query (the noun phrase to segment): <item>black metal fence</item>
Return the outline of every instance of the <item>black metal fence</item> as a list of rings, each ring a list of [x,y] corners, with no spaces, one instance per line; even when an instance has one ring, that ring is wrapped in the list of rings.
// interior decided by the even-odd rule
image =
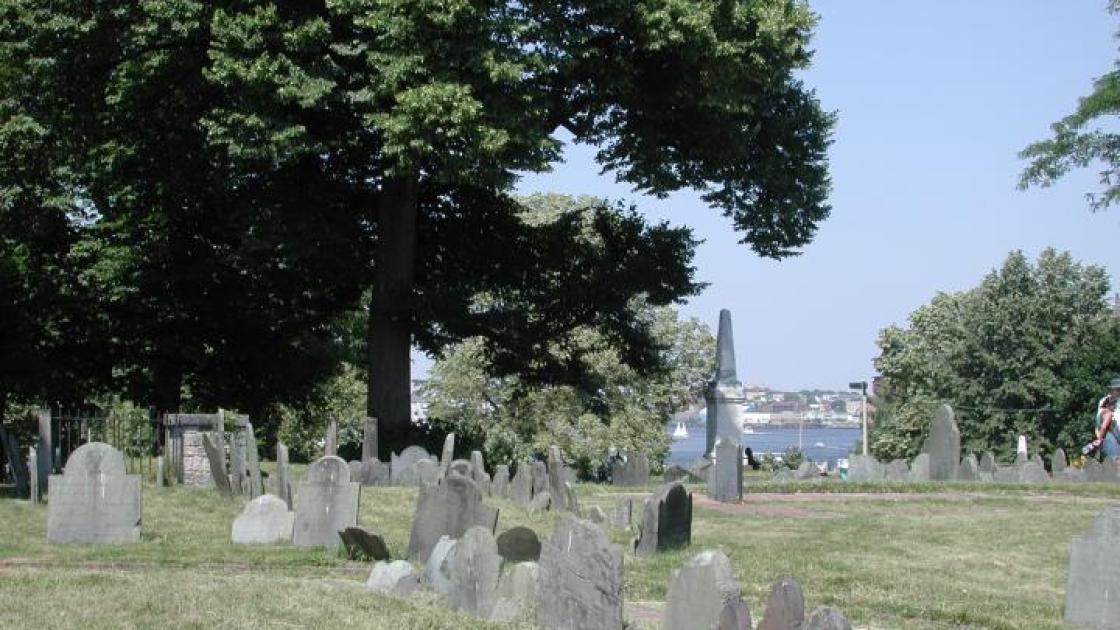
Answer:
[[[91,442],[104,442],[110,444],[124,455],[129,473],[155,476],[155,457],[160,451],[161,437],[163,433],[160,418],[153,410],[136,409],[116,410],[105,412],[94,409],[67,409],[59,407],[51,409],[52,442],[56,465],[62,467],[72,452],[82,445]]]

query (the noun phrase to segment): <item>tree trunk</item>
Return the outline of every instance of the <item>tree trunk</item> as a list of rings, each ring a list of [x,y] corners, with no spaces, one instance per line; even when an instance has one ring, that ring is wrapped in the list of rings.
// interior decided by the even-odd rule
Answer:
[[[401,177],[387,181],[382,188],[377,209],[378,240],[374,257],[375,268],[367,331],[368,375],[367,415],[378,419],[379,435],[379,458],[386,462],[393,450],[399,451],[408,440],[412,429],[410,400],[411,390],[410,354],[412,334],[411,324],[418,209],[418,189],[416,177]]]
[[[157,413],[177,413],[181,405],[181,394],[183,371],[174,359],[156,357],[155,361],[154,374],[154,394],[152,403],[156,408]]]

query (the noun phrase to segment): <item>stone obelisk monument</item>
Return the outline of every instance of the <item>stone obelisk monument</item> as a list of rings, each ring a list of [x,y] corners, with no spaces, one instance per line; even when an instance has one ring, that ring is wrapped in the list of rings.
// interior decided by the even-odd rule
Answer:
[[[720,318],[717,339],[717,362],[715,376],[709,383],[705,396],[707,405],[706,457],[713,458],[717,439],[722,438],[731,440],[736,444],[742,444],[742,428],[739,410],[745,396],[741,382],[737,380],[732,328],[730,311],[724,308],[720,313]]]

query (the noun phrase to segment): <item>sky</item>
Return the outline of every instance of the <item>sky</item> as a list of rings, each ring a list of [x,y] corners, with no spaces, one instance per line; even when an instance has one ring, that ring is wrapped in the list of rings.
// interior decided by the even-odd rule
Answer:
[[[1112,245],[1120,234],[1120,208],[1094,214],[1083,196],[1098,189],[1096,169],[1073,172],[1053,188],[1018,191],[1016,184],[1025,163],[1016,156],[1027,145],[1048,135],[1049,125],[1074,110],[1078,97],[1091,92],[1093,79],[1113,69],[1120,18],[1106,12],[1106,0],[940,0],[936,2],[885,0],[817,0],[810,3],[821,18],[812,41],[814,61],[801,78],[839,118],[829,153],[832,213],[800,256],[777,261],[760,258],[740,243],[728,220],[688,190],[659,201],[599,173],[592,147],[567,143],[564,161],[550,173],[525,176],[517,187],[521,194],[542,191],[595,195],[633,203],[649,218],[689,226],[704,242],[696,252],[697,279],[710,285],[679,308],[682,314],[706,322],[715,332],[722,307],[732,312],[739,380],[780,390],[846,389],[848,382],[873,379],[878,331],[892,324],[905,325],[909,314],[941,292],[973,288],[1013,250],[1020,249],[1033,259],[1047,246],[1070,252],[1077,261],[1103,266],[1120,292],[1120,249]],[[418,355],[413,371],[423,379],[431,361]]]

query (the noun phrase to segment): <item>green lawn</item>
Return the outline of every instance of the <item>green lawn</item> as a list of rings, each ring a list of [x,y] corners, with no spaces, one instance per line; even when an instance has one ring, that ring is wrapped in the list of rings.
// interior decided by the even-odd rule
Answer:
[[[1085,531],[1095,515],[1120,498],[1120,486],[1056,484],[1040,487],[981,484],[849,484],[833,482],[771,484],[750,479],[745,504],[731,507],[708,505],[697,486],[692,547],[646,560],[629,553],[630,531],[607,530],[614,541],[626,545],[626,599],[654,610],[664,598],[669,572],[704,548],[720,548],[730,557],[753,617],[759,620],[770,585],[784,576],[795,576],[804,586],[808,609],[827,604],[839,607],[860,628],[1058,628],[1061,621],[1070,538]],[[142,542],[126,546],[52,546],[45,543],[46,507],[0,498],[0,626],[65,628],[172,627],[334,627],[403,628],[523,627],[527,624],[489,625],[453,612],[434,594],[400,601],[363,592],[370,565],[348,561],[336,551],[230,545],[229,530],[244,501],[226,502],[211,491],[145,486]],[[381,533],[396,556],[406,551],[416,490],[403,488],[363,488],[360,524]],[[498,531],[525,524],[547,534],[558,515],[533,516],[505,501],[495,501],[501,508]],[[625,492],[604,486],[580,485],[581,503],[611,509]],[[641,620],[637,627],[657,627],[657,623]]]

